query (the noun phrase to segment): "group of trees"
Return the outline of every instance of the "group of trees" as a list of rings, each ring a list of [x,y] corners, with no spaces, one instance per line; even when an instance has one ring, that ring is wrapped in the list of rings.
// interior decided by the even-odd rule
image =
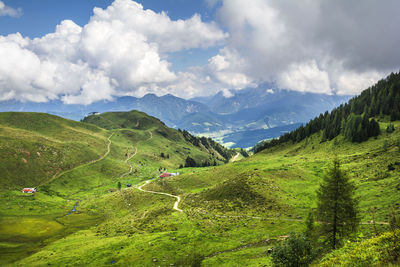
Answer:
[[[195,146],[206,149],[211,152],[211,151],[215,151],[224,158],[225,162],[228,162],[230,158],[231,158],[237,153],[233,150],[227,148],[221,145],[210,138],[204,137],[198,137],[191,135],[188,131],[184,130],[183,129],[182,133],[186,141],[190,142],[191,143]],[[246,153],[242,155],[244,156],[248,156],[246,152],[243,149],[242,153]]]
[[[366,140],[370,137],[380,135],[379,125],[372,117],[378,117],[389,116],[392,121],[400,120],[400,73],[393,73],[386,78],[381,80],[371,87],[363,91],[360,95],[353,98],[347,103],[336,108],[329,113],[328,111],[311,120],[306,124],[293,131],[282,136],[278,139],[274,139],[268,142],[262,143],[255,148],[255,152],[281,144],[290,141],[295,142],[299,142],[315,133],[323,131],[323,140],[331,140],[340,134],[342,134],[349,140],[353,142],[361,142]]]
[[[348,117],[343,123],[342,129],[342,133],[346,138],[348,140],[352,142],[362,142],[368,140],[368,138],[372,136],[376,136],[380,134],[380,130],[379,123],[375,119],[369,120],[366,115],[363,116],[352,113]]]
[[[360,220],[358,214],[358,200],[354,197],[355,191],[355,186],[349,179],[345,172],[341,170],[339,161],[336,158],[324,177],[317,194],[318,202],[316,214],[320,227],[314,228],[314,220],[311,212],[306,221],[306,229],[304,233],[292,233],[287,240],[275,248],[272,255],[273,262],[278,266],[307,266],[314,260],[318,253],[318,246],[327,247],[333,249],[337,248],[341,240],[357,230]],[[317,244],[316,236],[322,236],[324,239],[322,244]]]
[[[217,166],[217,164],[216,160],[212,161],[204,161],[200,163],[196,162],[194,159],[189,156],[187,156],[184,167],[204,167],[213,166]],[[181,168],[183,168],[182,164],[180,167]]]

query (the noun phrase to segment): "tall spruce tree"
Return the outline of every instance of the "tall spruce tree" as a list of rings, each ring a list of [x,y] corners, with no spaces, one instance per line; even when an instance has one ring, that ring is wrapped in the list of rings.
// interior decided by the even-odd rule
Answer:
[[[317,211],[319,220],[323,222],[321,225],[321,229],[331,243],[332,249],[336,248],[340,239],[355,231],[357,228],[359,222],[358,213],[358,201],[354,196],[355,188],[354,184],[350,182],[345,172],[340,169],[340,163],[336,158],[324,177],[319,189],[317,192],[318,200],[318,206]]]

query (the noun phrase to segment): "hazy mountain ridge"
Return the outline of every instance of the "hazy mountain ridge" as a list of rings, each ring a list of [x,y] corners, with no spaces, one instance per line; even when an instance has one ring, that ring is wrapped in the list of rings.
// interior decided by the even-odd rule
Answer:
[[[139,110],[158,118],[164,122],[170,127],[185,129],[194,134],[216,134],[223,143],[232,142],[224,139],[225,132],[232,133],[248,131],[246,135],[251,136],[255,130],[267,129],[286,126],[298,123],[303,123],[325,111],[331,109],[348,100],[349,96],[342,96],[306,93],[283,90],[273,90],[266,87],[244,89],[236,92],[232,97],[225,97],[221,92],[213,96],[195,98],[191,100],[187,100],[171,95],[157,96],[153,94],[148,94],[140,98],[129,96],[119,97],[112,101],[99,101],[88,105],[66,104],[59,100],[52,101],[45,103],[20,102],[12,100],[0,102],[0,111],[44,112],[75,120],[81,120],[91,112],[105,112]],[[263,135],[261,130],[249,140],[259,141],[265,139],[279,136],[270,136],[271,131]],[[248,146],[241,141],[232,146],[243,147]]]

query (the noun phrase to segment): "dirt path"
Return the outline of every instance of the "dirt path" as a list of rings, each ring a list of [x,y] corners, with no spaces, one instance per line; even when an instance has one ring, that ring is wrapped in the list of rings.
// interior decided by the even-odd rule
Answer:
[[[44,181],[40,183],[37,187],[38,187],[46,183],[49,183],[55,180],[65,174],[72,171],[73,170],[81,167],[90,165],[100,161],[106,157],[110,152],[111,142],[112,144],[111,137],[115,134],[113,133],[106,139],[108,140],[107,149],[105,153],[99,158],[77,166],[71,169],[69,169],[58,174],[53,175],[53,177],[47,181]]]
[[[137,154],[138,150],[137,145],[142,141],[138,141],[140,142],[136,143],[134,147],[135,151],[132,155],[128,155],[127,160],[126,158],[125,163],[129,165],[130,168],[128,172],[122,174],[119,178],[122,178],[132,173],[133,169],[133,165],[128,161],[131,159]],[[152,139],[153,138],[152,133],[153,132],[149,131],[148,132],[150,136],[149,138],[144,141],[148,141]],[[137,125],[139,123],[138,121]]]
[[[133,158],[137,153],[138,149],[137,151],[137,143],[134,147],[135,151],[132,155],[129,155],[125,161],[125,163],[129,165],[130,168],[129,171],[121,175],[119,178],[122,178],[132,173],[133,169],[133,166],[130,162],[129,164],[129,160]]]
[[[175,203],[174,204],[173,209],[179,212],[183,212],[184,211],[178,208],[180,207],[178,207],[181,200],[180,196],[178,196],[163,192],[157,192],[143,189],[141,188],[151,182],[151,180],[146,180],[145,183],[137,187],[137,189],[143,192],[145,192],[155,194],[163,195],[173,197],[177,199]]]

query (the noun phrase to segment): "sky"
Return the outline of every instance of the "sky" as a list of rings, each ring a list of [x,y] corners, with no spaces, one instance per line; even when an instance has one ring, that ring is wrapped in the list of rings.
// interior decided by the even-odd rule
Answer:
[[[119,96],[129,95],[140,97],[148,93],[160,95],[171,94],[187,99],[198,96],[212,95],[222,91],[226,97],[232,96],[235,91],[250,87],[264,86],[266,90],[273,88],[328,94],[355,95],[390,73],[400,71],[400,17],[397,13],[400,8],[400,1],[394,0],[335,1],[313,0],[292,1],[288,0],[144,0],[140,1],[124,0],[0,0],[0,101],[11,100],[42,102],[59,99],[69,104],[89,104],[97,101],[112,100]]]

